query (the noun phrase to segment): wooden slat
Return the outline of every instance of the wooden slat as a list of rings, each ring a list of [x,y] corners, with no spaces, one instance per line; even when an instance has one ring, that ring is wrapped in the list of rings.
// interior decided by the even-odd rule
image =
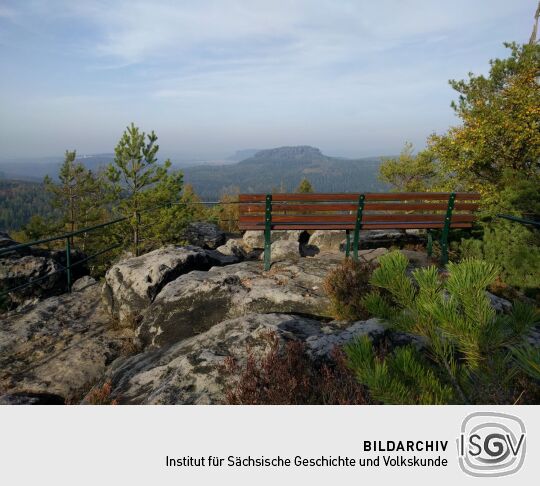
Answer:
[[[326,211],[356,211],[359,205],[355,204],[286,204],[278,203],[276,204],[272,203],[272,212],[287,211],[315,212]],[[264,204],[240,204],[240,212],[243,213],[264,212],[265,208]]]
[[[352,201],[357,202],[359,197],[358,193],[311,193],[307,194],[273,194],[272,197],[273,202],[296,201],[310,201],[323,202],[346,201]],[[266,194],[239,194],[239,202],[264,202],[266,198]]]
[[[439,200],[446,201],[450,198],[450,193],[438,193],[418,192],[412,193],[365,193],[365,201],[391,201],[414,200]],[[477,193],[465,193],[456,193],[455,200],[479,200],[481,196]]]
[[[355,222],[356,215],[343,214],[333,215],[319,214],[321,215],[276,215],[272,214],[272,223],[321,223],[326,222],[330,223],[337,222]],[[362,220],[362,224],[373,222],[421,222],[444,221],[445,214],[364,214]],[[264,216],[260,215],[241,215],[238,222],[245,223],[264,223]],[[459,222],[472,222],[476,218],[471,214],[456,214],[452,216],[452,221]]]
[[[401,211],[424,211],[437,210],[446,211],[448,207],[448,203],[411,203],[407,202],[401,203],[388,203],[366,202],[364,206],[364,210]],[[479,205],[478,203],[468,203],[458,202],[454,204],[454,210],[464,210],[473,211],[478,209]]]
[[[284,224],[272,224],[272,230],[347,230],[345,229],[354,230],[354,224],[332,224],[327,224],[318,225],[310,224],[294,224],[290,225]],[[362,226],[362,230],[393,229],[442,229],[444,225],[443,223],[436,223],[432,224],[426,223],[395,223],[393,224],[366,224]],[[264,224],[259,225],[255,224],[239,224],[239,230],[245,230],[264,231]],[[451,223],[451,228],[470,228],[473,224],[464,222]]]
[[[380,203],[374,202],[367,202],[364,206],[364,211],[376,210],[381,211],[407,211],[420,210],[431,211],[435,210],[446,211],[447,207],[447,203],[390,203],[384,202]],[[272,212],[288,211],[309,212],[340,211],[351,211],[356,212],[357,208],[357,204],[288,204],[278,203],[272,205]],[[264,213],[265,209],[265,204],[241,204],[239,207],[241,213]],[[459,203],[455,203],[454,210],[468,210],[472,211],[478,209],[478,203]]]
[[[359,193],[311,193],[307,194],[272,194],[272,202],[299,201],[329,202],[344,201],[358,202]],[[448,200],[450,193],[428,193],[417,192],[413,193],[365,193],[366,201],[387,201],[420,200],[435,200],[444,201]],[[239,194],[239,202],[265,202],[266,194]],[[481,196],[477,193],[456,193],[456,200],[479,200]]]

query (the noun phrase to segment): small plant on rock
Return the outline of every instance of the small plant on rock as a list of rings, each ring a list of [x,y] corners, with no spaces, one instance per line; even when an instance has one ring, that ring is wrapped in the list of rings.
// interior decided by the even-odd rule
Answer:
[[[106,382],[101,386],[95,387],[89,392],[85,399],[86,402],[91,405],[116,405],[118,404],[117,400],[111,397],[112,387],[110,382]]]

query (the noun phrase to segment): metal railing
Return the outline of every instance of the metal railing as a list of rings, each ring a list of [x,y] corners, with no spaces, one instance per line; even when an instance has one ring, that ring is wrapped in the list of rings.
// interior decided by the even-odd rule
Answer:
[[[497,214],[496,217],[501,218],[527,225],[531,225],[536,227],[540,227],[540,221],[538,221],[527,219],[522,218],[510,215]]]
[[[56,241],[60,241],[65,240],[64,246],[65,256],[65,265],[58,264],[64,268],[39,277],[33,278],[23,284],[4,290],[0,289],[0,298],[6,296],[10,293],[33,285],[61,273],[66,273],[66,290],[71,293],[73,268],[110,251],[124,246],[124,242],[117,243],[76,261],[72,264],[73,237],[83,234],[88,233],[129,220],[129,217],[121,217],[104,223],[55,236],[18,244],[0,249],[0,257],[34,246],[42,245]],[[239,201],[224,202],[218,201],[184,202],[174,201],[158,206],[141,210],[140,213],[144,213],[176,205],[218,205],[239,204]],[[223,222],[228,220],[218,220]]]

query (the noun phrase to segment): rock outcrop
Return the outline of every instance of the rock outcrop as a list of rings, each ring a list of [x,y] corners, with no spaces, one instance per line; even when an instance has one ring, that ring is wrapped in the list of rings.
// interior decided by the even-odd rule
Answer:
[[[345,241],[346,238],[345,231],[341,230],[316,230],[311,234],[309,241],[309,245],[316,247],[321,251],[339,251],[341,246]]]
[[[48,250],[39,248],[27,247],[0,255],[0,289],[9,289],[23,285],[33,280],[41,279],[32,285],[18,289],[10,293],[9,297],[12,304],[19,305],[29,300],[43,298],[54,295],[58,295],[66,291],[67,282],[65,272],[62,271],[66,264],[66,255],[64,250]],[[7,233],[0,233],[0,250],[19,244],[10,238]],[[76,279],[88,274],[88,268],[83,264],[78,264],[72,270],[72,278]],[[75,264],[85,258],[84,254],[74,249],[71,253],[71,263]]]
[[[301,257],[300,250],[300,244],[293,240],[277,240],[271,244],[271,261],[273,262],[285,260],[296,260]],[[260,253],[259,259],[264,259],[264,253]]]
[[[101,303],[99,286],[95,284],[74,293],[48,298],[23,311],[13,311],[3,315],[0,327],[0,395],[6,395],[0,401],[6,403],[57,403],[63,400],[69,402],[78,401],[96,381],[102,378],[107,366],[118,357],[134,348],[135,339],[133,332],[115,330],[110,324],[110,319]]]
[[[384,333],[384,327],[371,319],[363,330],[361,322],[354,324],[354,329],[346,331],[339,327],[340,323],[325,324],[311,318],[275,313],[271,314],[252,314],[218,323],[207,331],[160,350],[150,351],[116,361],[110,369],[105,378],[112,386],[111,398],[121,403],[134,404],[214,404],[223,402],[225,389],[230,379],[223,373],[222,366],[227,358],[232,358],[240,365],[245,363],[249,352],[257,358],[269,350],[268,333],[275,333],[281,342],[292,340],[305,342],[308,353],[312,352],[314,359],[324,359],[332,351],[334,342],[342,344],[356,336],[366,334],[376,337]],[[336,335],[334,341],[328,337]]]
[[[282,312],[320,316],[328,316],[328,300],[322,289],[323,280],[329,269],[340,262],[342,258],[338,256],[323,260],[303,258],[296,261],[277,262],[272,265],[271,271],[265,273],[260,262],[248,261],[225,267],[215,267],[208,271],[194,271],[183,275],[167,284],[156,297],[150,306],[137,330],[143,343],[156,347],[168,345],[205,331],[225,318],[235,317],[254,312],[259,313]]]
[[[301,244],[307,243],[310,235],[305,231],[300,231],[293,230],[289,231],[271,231],[271,242],[273,243],[282,240],[292,241]],[[243,240],[246,247],[250,249],[264,249],[264,231],[246,231],[243,236]]]
[[[221,403],[232,377],[223,372],[223,363],[231,357],[240,365],[245,364],[249,354],[260,356],[269,349],[268,332],[276,333],[281,344],[293,340],[304,343],[307,354],[316,365],[329,359],[332,350],[360,336],[368,336],[374,343],[382,339],[389,348],[411,343],[420,349],[426,344],[419,338],[387,329],[384,323],[376,319],[354,322],[333,322],[328,311],[328,300],[323,289],[323,282],[329,271],[343,261],[343,255],[335,251],[324,251],[314,258],[297,256],[300,243],[294,238],[275,240],[272,268],[267,273],[259,260],[248,260],[237,263],[242,257],[243,241],[231,240],[217,250],[169,246],[136,258],[129,258],[113,266],[107,273],[103,288],[87,275],[73,284],[73,293],[55,296],[2,315],[0,329],[0,404],[35,404],[78,403],[95,383],[94,391],[102,390],[105,383],[112,388],[110,399],[120,403],[177,404]],[[411,261],[411,269],[428,264],[426,253],[402,250]],[[386,248],[360,250],[363,260],[374,260],[388,252]],[[509,302],[490,294],[493,306],[500,312],[507,312],[511,306]],[[528,337],[528,341],[538,346],[540,342],[540,328],[536,327]],[[280,260],[275,249],[281,245],[292,250]]]
[[[190,245],[192,245],[208,249],[215,249],[226,242],[226,235],[216,224],[208,222],[193,222],[188,225],[184,232],[183,236]]]
[[[243,240],[230,239],[223,245],[219,246],[216,250],[223,255],[229,256],[233,256],[241,260],[243,260],[248,257],[248,250],[245,246]]]
[[[403,230],[362,230],[360,233],[360,248],[367,249],[386,247],[393,245],[401,245],[409,243],[418,243],[422,241],[423,236],[415,231],[411,232]],[[320,251],[331,252],[345,251],[346,239],[345,231],[341,230],[317,230],[310,235],[309,246],[317,247]],[[351,246],[353,239],[353,233],[351,230]]]
[[[102,293],[104,302],[110,314],[123,326],[132,327],[138,323],[148,307],[165,285],[180,276],[193,270],[206,270],[216,265],[232,264],[240,260],[237,256],[224,255],[214,250],[205,250],[199,247],[189,246],[185,247],[173,246],[167,246],[140,256],[126,259],[114,265],[107,271]]]

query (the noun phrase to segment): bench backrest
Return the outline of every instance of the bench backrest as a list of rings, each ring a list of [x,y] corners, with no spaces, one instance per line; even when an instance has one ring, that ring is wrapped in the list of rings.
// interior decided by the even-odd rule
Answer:
[[[269,212],[271,230],[353,230],[359,222],[362,229],[443,229],[449,217],[447,228],[470,228],[475,218],[473,212],[478,209],[480,195],[476,193],[355,193],[330,194],[320,193],[296,194],[240,194],[239,230],[265,230]]]

